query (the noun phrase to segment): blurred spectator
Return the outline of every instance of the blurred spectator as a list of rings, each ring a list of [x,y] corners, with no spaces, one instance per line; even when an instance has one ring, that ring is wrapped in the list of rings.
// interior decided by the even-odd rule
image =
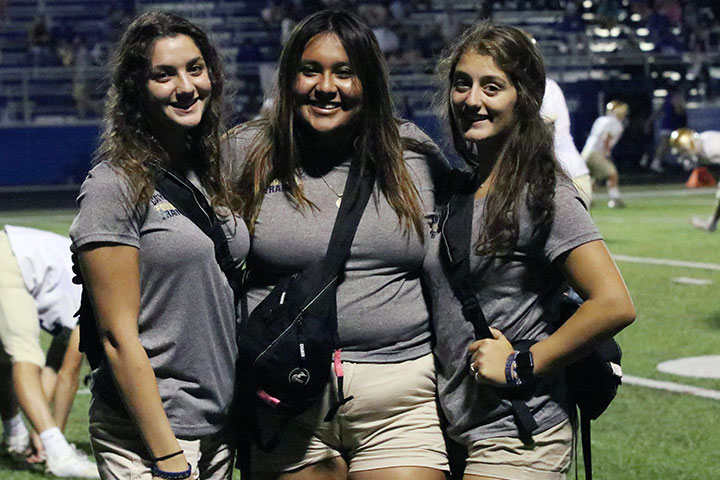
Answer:
[[[73,41],[74,57],[74,66],[72,95],[75,102],[79,118],[85,118],[89,113],[94,114],[99,113],[99,107],[92,97],[92,92],[88,77],[88,70],[91,64],[91,60],[90,53],[82,37],[78,35]]]
[[[586,40],[587,36],[585,30],[585,22],[581,14],[581,5],[580,0],[569,0],[565,8],[562,20],[558,28],[566,34],[566,48],[574,53],[586,49]]]
[[[284,2],[277,0],[269,0],[265,8],[262,9],[261,13],[261,17],[268,27],[272,28],[276,28],[280,26],[280,23],[284,16]]]
[[[596,15],[597,23],[604,28],[612,28],[617,24],[620,13],[620,4],[619,0],[598,0],[595,15]]]
[[[393,58],[399,53],[400,45],[400,40],[397,34],[389,28],[388,21],[389,14],[387,8],[383,5],[379,3],[372,3],[362,5],[358,7],[358,13],[366,19],[377,39],[381,50],[387,58]]]
[[[445,45],[445,43],[442,34],[442,29],[440,25],[435,22],[423,31],[422,42],[422,54],[424,58],[436,58],[442,51]]]
[[[655,51],[666,54],[676,54],[685,50],[680,35],[675,32],[680,27],[678,15],[672,2],[667,2],[660,1],[656,6],[655,10],[650,16],[647,21],[647,27],[649,31],[648,39],[655,45]]]
[[[662,163],[664,159],[669,152],[669,141],[671,133],[678,129],[687,127],[688,123],[686,108],[686,101],[683,87],[673,87],[666,96],[660,111],[660,128],[658,141],[654,156],[650,166],[651,169],[659,172],[663,171]]]
[[[53,51],[49,28],[46,15],[39,15],[34,18],[29,27],[28,34],[28,49],[33,67],[44,66],[49,66],[57,64],[58,58]]]

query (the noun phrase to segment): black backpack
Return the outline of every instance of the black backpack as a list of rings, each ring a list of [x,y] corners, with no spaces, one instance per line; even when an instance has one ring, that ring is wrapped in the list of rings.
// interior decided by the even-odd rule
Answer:
[[[620,347],[614,339],[609,339],[598,345],[591,353],[565,368],[569,400],[579,411],[582,446],[586,480],[592,480],[592,469],[590,439],[590,421],[599,417],[614,399],[621,381],[620,363],[622,354]],[[477,300],[471,280],[470,257],[472,238],[472,221],[474,206],[474,196],[470,193],[457,193],[447,203],[442,223],[442,258],[445,263],[449,282],[454,294],[461,304],[464,318],[473,325],[476,339],[492,338],[486,319]],[[510,389],[497,389],[499,396],[510,401],[521,436],[528,437],[538,426],[525,402],[536,388],[542,388],[542,379],[532,385]],[[559,301],[558,323],[562,323],[570,317],[583,301],[575,292],[568,288]],[[511,342],[516,348],[527,348],[532,342],[521,340]],[[575,412],[573,407],[572,418]]]

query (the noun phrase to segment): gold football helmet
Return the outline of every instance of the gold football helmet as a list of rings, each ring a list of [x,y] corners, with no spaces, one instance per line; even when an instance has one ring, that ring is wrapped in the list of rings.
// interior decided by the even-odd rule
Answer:
[[[699,154],[700,139],[699,134],[693,130],[688,128],[681,128],[672,132],[670,136],[669,143],[670,147],[677,150],[678,153],[683,154]]]
[[[606,113],[612,113],[616,116],[622,120],[628,115],[629,107],[627,103],[617,100],[612,100],[606,104]]]

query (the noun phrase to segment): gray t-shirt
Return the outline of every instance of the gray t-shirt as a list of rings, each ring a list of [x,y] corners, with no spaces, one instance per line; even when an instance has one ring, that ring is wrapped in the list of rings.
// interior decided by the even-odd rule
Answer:
[[[431,352],[429,313],[421,285],[421,269],[427,248],[414,231],[407,233],[399,226],[398,216],[377,188],[359,224],[345,269],[345,277],[337,291],[338,331],[344,360],[363,363],[392,363],[414,359]],[[248,293],[248,307],[251,312],[282,277],[295,273],[321,260],[325,254],[338,210],[335,202],[345,186],[351,159],[339,159],[335,167],[321,178],[304,172],[298,177],[306,196],[319,208],[300,211],[291,204],[280,183],[275,181],[267,188],[255,228],[248,265],[263,272],[262,284],[251,286]],[[423,209],[426,241],[437,224],[433,182],[429,161],[439,161],[411,151],[404,151],[405,163],[419,192]],[[231,141],[231,154],[234,159],[233,172],[239,172],[257,130],[240,130]],[[401,135],[423,142],[432,141],[413,124],[406,123],[401,126]]]
[[[82,186],[78,200],[79,212],[70,229],[74,250],[91,243],[104,242],[133,246],[139,249],[140,284],[141,302],[138,323],[140,339],[154,370],[164,408],[176,435],[193,437],[215,433],[224,427],[233,392],[237,352],[236,337],[237,324],[233,292],[225,275],[216,262],[213,241],[156,190],[146,206],[131,207],[126,178],[106,163],[102,163],[91,170]],[[225,222],[228,241],[233,256],[243,260],[249,248],[249,235],[241,218]],[[107,403],[113,402],[108,393],[112,380],[110,367],[104,362],[93,373],[93,395]]]
[[[547,239],[543,241],[536,233],[526,206],[520,210],[518,243],[510,253],[493,257],[471,255],[471,270],[477,298],[489,325],[500,330],[510,341],[525,340],[540,340],[550,335],[558,327],[553,322],[557,299],[567,284],[558,266],[554,262],[558,257],[587,242],[602,238],[571,183],[559,178],[555,196],[555,217]],[[463,318],[460,306],[443,272],[442,264],[437,253],[428,255],[425,266],[429,279],[437,339],[436,349],[438,386],[441,404],[449,422],[448,431],[451,437],[467,445],[481,439],[504,436],[519,437],[509,401],[499,399],[493,388],[479,385],[470,377],[467,346],[474,340],[472,325]],[[548,387],[542,395],[536,396],[527,402],[539,427],[535,433],[540,433],[568,418],[565,385],[560,375],[547,380]],[[476,240],[480,231],[485,199],[475,200],[472,241]],[[441,242],[434,242],[430,247],[438,249]]]

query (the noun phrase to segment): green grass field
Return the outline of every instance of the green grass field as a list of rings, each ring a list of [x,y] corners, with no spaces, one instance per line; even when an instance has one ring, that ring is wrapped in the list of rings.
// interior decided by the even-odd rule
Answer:
[[[679,186],[661,187],[625,188],[628,209],[620,210],[606,209],[602,195],[598,197],[592,213],[625,278],[636,305],[638,320],[618,337],[624,351],[623,368],[625,375],[678,383],[720,392],[720,379],[693,378],[661,373],[655,367],[660,362],[677,358],[720,354],[720,301],[717,293],[720,286],[720,232],[712,235],[692,228],[689,219],[694,215],[710,215],[714,205],[714,190],[688,191]],[[593,459],[595,478],[599,480],[707,480],[720,478],[720,401],[691,395],[638,386],[626,383],[609,409],[593,426]],[[74,214],[70,211],[35,212],[0,212],[0,224],[8,223],[46,229],[65,234]],[[83,449],[89,451],[86,430],[89,395],[78,395],[66,433],[69,439]],[[41,473],[13,471],[7,458],[0,458],[0,480],[35,480],[47,477]],[[647,258],[711,264],[703,268],[648,263]],[[681,277],[710,281],[708,285],[677,283],[674,279]],[[580,468],[579,478],[584,478]]]

